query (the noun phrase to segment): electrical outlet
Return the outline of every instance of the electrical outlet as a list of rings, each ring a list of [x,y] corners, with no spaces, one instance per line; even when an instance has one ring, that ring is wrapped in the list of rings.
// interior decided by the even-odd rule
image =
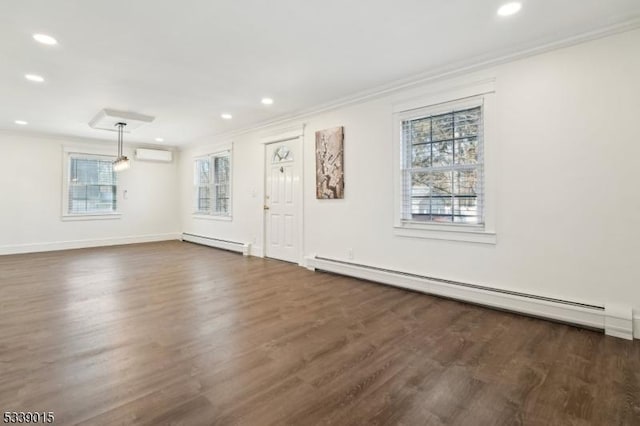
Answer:
[[[349,248],[347,251],[348,258],[349,260],[353,260],[354,258],[354,252],[352,248]]]

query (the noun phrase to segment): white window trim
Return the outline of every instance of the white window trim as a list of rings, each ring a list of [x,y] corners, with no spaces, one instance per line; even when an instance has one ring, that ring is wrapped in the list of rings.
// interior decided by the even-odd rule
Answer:
[[[116,158],[112,150],[100,147],[81,145],[65,145],[62,148],[62,190],[61,216],[61,221],[80,221],[103,220],[114,220],[121,219],[122,215],[120,209],[121,205],[119,195],[119,190],[120,182],[118,182],[118,189],[116,192],[116,211],[112,213],[101,213],[73,214],[68,212],[69,194],[69,179],[70,155],[105,156]]]
[[[399,237],[418,238],[491,244],[497,244],[497,235],[495,229],[495,184],[495,159],[496,143],[495,120],[495,81],[492,79],[438,91],[432,94],[396,103],[393,107],[393,157],[394,195],[394,235]],[[402,137],[402,121],[412,117],[450,110],[452,106],[478,105],[480,102],[483,106],[483,176],[484,180],[483,207],[484,224],[475,225],[450,223],[427,223],[403,220],[402,215],[403,193],[402,194],[403,182],[401,165],[403,152]]]
[[[210,213],[196,210],[197,206],[197,202],[195,200],[195,185],[192,184],[194,188],[192,195],[192,203],[194,210],[192,213],[192,218],[195,219],[221,221],[233,221],[233,202],[234,198],[233,191],[233,180],[234,166],[233,143],[226,144],[218,146],[216,150],[212,152],[204,154],[199,154],[193,157],[191,162],[193,166],[196,160],[203,159],[208,159],[211,161],[215,156],[228,155],[230,160],[229,193],[230,191],[229,211],[223,214],[213,212],[213,208]],[[212,175],[213,177],[213,162],[211,162],[210,168],[211,166]],[[210,184],[213,189],[213,181]]]
[[[193,219],[203,220],[224,221],[232,221],[232,216],[230,215],[214,214],[208,214],[201,212],[194,212],[192,215]]]
[[[66,214],[61,217],[61,221],[77,221],[98,220],[110,220],[119,219],[122,217],[122,213],[118,212],[113,213],[97,214]]]

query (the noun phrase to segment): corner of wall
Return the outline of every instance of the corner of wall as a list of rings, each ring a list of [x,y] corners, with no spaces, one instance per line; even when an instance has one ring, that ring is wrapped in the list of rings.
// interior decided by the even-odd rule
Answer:
[[[262,247],[259,246],[255,244],[250,244],[250,248],[248,254],[250,256],[263,258],[264,256],[263,252]]]

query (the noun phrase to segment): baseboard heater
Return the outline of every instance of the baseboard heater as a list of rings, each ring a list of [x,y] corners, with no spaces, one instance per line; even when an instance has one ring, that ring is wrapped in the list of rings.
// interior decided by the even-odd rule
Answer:
[[[241,253],[247,257],[250,253],[250,244],[215,238],[203,236],[187,233],[183,233],[181,239],[184,241],[208,246],[212,247]]]
[[[416,291],[523,314],[578,325],[585,327],[605,330],[606,334],[627,339],[633,339],[633,325],[631,315],[632,309],[610,309],[602,305],[588,304],[529,294],[439,278],[415,274],[317,256],[306,257],[307,268],[314,270],[321,270],[354,277]]]

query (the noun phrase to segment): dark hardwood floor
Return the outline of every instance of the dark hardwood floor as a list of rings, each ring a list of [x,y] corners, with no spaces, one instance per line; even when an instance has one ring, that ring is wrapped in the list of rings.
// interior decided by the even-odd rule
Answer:
[[[381,424],[403,425],[444,424],[467,425],[640,425],[640,343],[616,339],[591,331],[474,306],[335,275],[309,271],[287,263],[254,258],[186,243],[169,242],[0,257],[0,411],[54,411],[57,424],[117,425],[122,424],[370,425]]]

